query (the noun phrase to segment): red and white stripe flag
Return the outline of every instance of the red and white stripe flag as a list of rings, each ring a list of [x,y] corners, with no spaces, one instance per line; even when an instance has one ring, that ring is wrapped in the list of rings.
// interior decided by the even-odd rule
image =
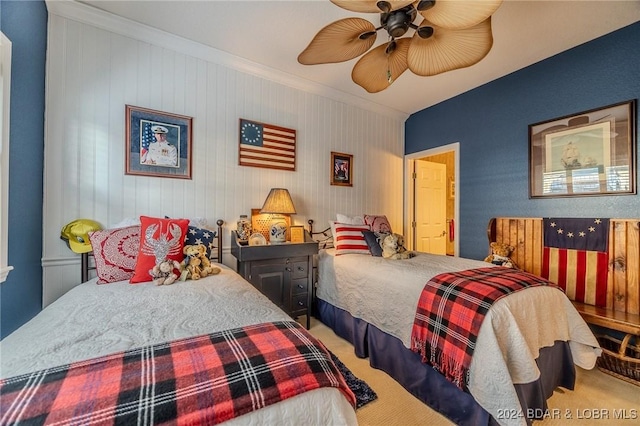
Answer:
[[[564,289],[569,299],[602,307],[606,306],[607,281],[608,277],[608,245],[609,219],[557,218],[543,218],[544,232],[544,248],[543,253],[542,276],[548,279]]]
[[[296,131],[294,130],[248,120],[240,119],[239,165],[246,166],[269,168],[294,171],[296,170]]]

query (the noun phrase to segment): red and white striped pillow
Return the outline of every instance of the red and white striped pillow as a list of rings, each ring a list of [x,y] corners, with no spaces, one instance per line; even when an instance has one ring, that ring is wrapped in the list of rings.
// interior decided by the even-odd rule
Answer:
[[[347,253],[358,254],[372,255],[367,244],[362,231],[370,230],[369,225],[354,225],[338,223],[335,223],[334,245],[336,250],[336,255],[349,254]]]

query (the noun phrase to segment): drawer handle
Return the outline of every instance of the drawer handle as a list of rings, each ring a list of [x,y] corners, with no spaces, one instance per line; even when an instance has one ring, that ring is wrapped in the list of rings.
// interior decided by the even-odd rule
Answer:
[[[285,268],[287,272],[292,272],[292,269],[289,267],[287,267]]]
[[[298,305],[300,306],[304,306],[304,302],[300,301],[298,301]]]
[[[304,271],[304,268],[302,266],[298,266],[298,271]]]
[[[305,287],[305,286],[301,284],[297,284],[297,287],[300,289],[304,289]]]

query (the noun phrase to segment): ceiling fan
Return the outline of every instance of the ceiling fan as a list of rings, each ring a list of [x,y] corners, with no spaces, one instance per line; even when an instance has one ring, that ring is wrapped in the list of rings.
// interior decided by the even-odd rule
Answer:
[[[348,61],[367,52],[374,45],[378,30],[384,29],[388,35],[388,41],[374,48],[357,61],[352,71],[352,80],[370,93],[377,93],[387,88],[407,69],[420,76],[430,76],[476,64],[487,55],[492,46],[491,16],[498,8],[503,0],[388,0],[384,1],[330,0],[336,5],[352,12],[369,13],[380,13],[380,24],[377,28],[367,20],[355,17],[338,20],[322,28],[298,57],[298,62],[305,65],[333,63]],[[414,23],[417,17],[421,17],[419,25]],[[406,36],[410,29],[414,30],[412,36]]]

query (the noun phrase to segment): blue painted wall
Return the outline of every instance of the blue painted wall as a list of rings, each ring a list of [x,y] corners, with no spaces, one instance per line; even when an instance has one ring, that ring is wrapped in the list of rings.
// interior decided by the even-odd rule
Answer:
[[[41,261],[42,251],[44,130],[45,80],[45,62],[47,38],[47,10],[44,2],[27,0],[15,1],[1,0],[0,5],[0,29],[12,42],[11,94],[10,115],[10,145],[8,235],[8,261],[14,268],[4,283],[0,284],[0,339],[6,336],[40,311],[42,300],[42,272]]]
[[[562,53],[412,115],[405,124],[406,137],[405,155],[460,141],[460,181],[456,183],[460,193],[460,256],[481,259],[487,255],[486,228],[490,217],[543,217],[547,216],[640,218],[640,195],[578,197],[574,198],[528,199],[528,125],[640,97],[640,22],[622,29]],[[638,156],[636,147],[636,171]]]

